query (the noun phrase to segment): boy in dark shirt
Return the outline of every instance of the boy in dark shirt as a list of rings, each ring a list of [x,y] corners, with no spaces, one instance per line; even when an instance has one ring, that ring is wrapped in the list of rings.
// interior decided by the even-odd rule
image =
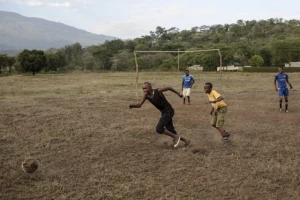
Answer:
[[[161,88],[153,89],[150,83],[149,82],[145,82],[142,88],[144,92],[144,95],[140,103],[136,104],[131,104],[130,103],[129,108],[140,108],[146,100],[150,101],[157,109],[161,111],[161,117],[156,127],[156,132],[158,133],[167,135],[173,138],[174,144],[174,148],[178,146],[181,139],[185,143],[184,148],[185,148],[190,145],[191,141],[182,137],[178,135],[174,128],[172,118],[174,115],[174,110],[171,105],[166,99],[163,93],[161,93],[169,90],[173,92],[179,96],[181,98],[184,96],[174,89],[170,87]]]

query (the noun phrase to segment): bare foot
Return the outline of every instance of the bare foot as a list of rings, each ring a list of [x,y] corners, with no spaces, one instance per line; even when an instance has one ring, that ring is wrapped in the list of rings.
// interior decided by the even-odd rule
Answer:
[[[190,140],[186,140],[185,144],[183,148],[184,149],[185,149],[190,146],[191,142]]]

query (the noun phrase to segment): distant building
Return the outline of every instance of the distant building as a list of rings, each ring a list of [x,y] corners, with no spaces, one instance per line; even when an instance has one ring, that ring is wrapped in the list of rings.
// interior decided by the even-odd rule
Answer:
[[[220,71],[222,68],[222,71],[243,71],[243,67],[231,65],[232,66],[224,66],[221,68],[222,67],[217,67],[217,71]]]
[[[288,62],[290,63],[285,63],[285,67],[300,67],[300,62]]]
[[[203,71],[203,67],[202,67],[199,65],[195,65],[188,67],[188,70],[196,70]]]

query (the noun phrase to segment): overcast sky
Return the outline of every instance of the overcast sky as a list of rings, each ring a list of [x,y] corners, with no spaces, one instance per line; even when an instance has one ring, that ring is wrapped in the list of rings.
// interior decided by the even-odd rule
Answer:
[[[15,12],[25,16],[42,18],[53,21],[59,22],[97,34],[103,34],[118,37],[123,39],[134,38],[144,35],[149,35],[149,32],[155,30],[157,26],[161,26],[165,28],[178,27],[181,31],[185,29],[189,30],[193,27],[203,25],[224,24],[236,23],[238,19],[247,20],[257,20],[273,18],[294,19],[300,20],[300,0],[286,0],[284,1],[274,0],[194,0],[100,0],[0,0],[0,10]]]

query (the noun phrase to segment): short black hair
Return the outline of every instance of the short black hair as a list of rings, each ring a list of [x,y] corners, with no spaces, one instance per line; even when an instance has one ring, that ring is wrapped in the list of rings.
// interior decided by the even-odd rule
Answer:
[[[149,86],[152,87],[151,83],[149,82],[145,82],[143,83]]]
[[[190,71],[186,69],[185,71],[189,72]]]
[[[209,86],[209,88],[213,88],[213,84],[209,82],[207,82],[204,84]]]

